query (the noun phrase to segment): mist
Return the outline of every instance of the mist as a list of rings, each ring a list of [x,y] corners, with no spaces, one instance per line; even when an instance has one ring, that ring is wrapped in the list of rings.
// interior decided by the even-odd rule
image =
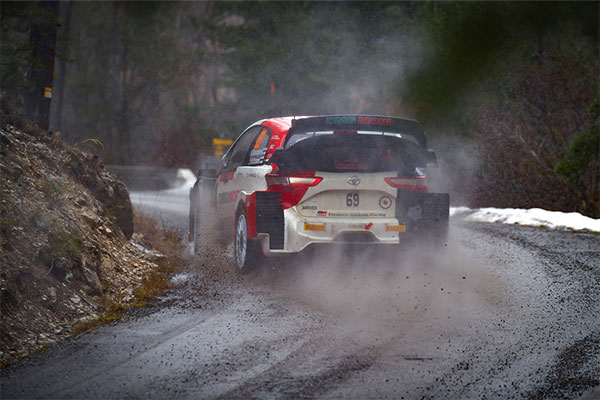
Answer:
[[[318,248],[308,248],[302,254],[291,257],[283,257],[270,261],[252,274],[250,278],[254,284],[265,285],[342,322],[339,334],[360,338],[376,337],[383,341],[399,335],[410,335],[414,330],[423,329],[421,323],[427,323],[439,333],[473,324],[485,313],[497,307],[498,301],[499,284],[489,270],[480,266],[485,264],[477,255],[464,246],[451,230],[448,245],[438,248],[428,243],[417,243],[392,246],[378,245],[336,245]]]

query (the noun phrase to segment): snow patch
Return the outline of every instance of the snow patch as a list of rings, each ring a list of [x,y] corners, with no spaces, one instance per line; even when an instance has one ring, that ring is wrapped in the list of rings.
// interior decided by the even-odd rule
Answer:
[[[130,243],[134,246],[134,247],[142,252],[146,255],[153,256],[151,257],[157,258],[161,258],[165,257],[163,254],[157,251],[149,249],[137,243],[133,242]]]
[[[469,221],[496,223],[516,224],[529,226],[576,231],[583,231],[600,232],[600,219],[595,219],[587,217],[575,212],[568,213],[556,211],[550,211],[537,208],[527,209],[522,209],[508,208],[504,209],[496,208],[487,208],[473,209],[466,207],[451,207],[450,214],[452,217],[459,218]]]
[[[170,280],[171,283],[177,286],[178,286],[184,283],[190,278],[190,274],[186,273],[181,273],[174,275]]]
[[[193,187],[197,179],[195,175],[190,169],[185,168],[181,168],[177,170],[176,180],[173,188],[165,190],[162,192],[173,194],[179,194],[181,193],[187,195],[189,194],[189,190]]]

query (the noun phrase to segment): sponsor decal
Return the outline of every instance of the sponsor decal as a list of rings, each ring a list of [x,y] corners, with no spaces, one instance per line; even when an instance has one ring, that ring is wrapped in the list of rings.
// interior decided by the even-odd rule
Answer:
[[[360,178],[355,175],[352,176],[347,179],[347,181],[348,183],[354,186],[359,185],[361,181]]]
[[[249,164],[261,164],[264,159],[265,154],[266,156],[267,149],[265,148],[263,149],[255,149],[251,150],[250,155]]]
[[[236,201],[238,196],[241,191],[242,190],[236,190],[234,191],[218,193],[218,202],[219,204],[223,204],[230,203]]]
[[[391,198],[387,196],[384,196],[380,198],[379,203],[380,207],[384,209],[389,209],[392,203],[392,202]]]
[[[264,128],[257,139],[255,145],[254,144],[254,149],[259,149],[260,146],[267,132],[267,130],[268,129]]]
[[[366,224],[364,228],[367,230],[371,230],[370,229],[373,225],[373,223],[371,222],[367,224],[367,226]]]
[[[318,211],[317,214],[319,216],[327,216],[327,211]]]
[[[330,212],[326,214],[331,217],[386,217],[386,214],[382,212],[380,213],[376,212],[362,213],[344,213]]]
[[[326,225],[322,224],[314,224],[304,223],[304,230],[309,231],[326,231]]]
[[[375,125],[390,126],[391,124],[391,119],[387,118],[371,117],[358,117],[358,124],[369,125]]]
[[[386,225],[385,230],[387,232],[406,232],[406,225]]]
[[[316,210],[317,208],[317,206],[315,205],[304,205],[300,208],[302,208],[302,210]]]
[[[326,117],[325,122],[326,125],[330,125],[349,124],[355,124],[357,120],[357,118],[352,116],[340,116],[336,117]]]
[[[235,172],[233,171],[229,171],[231,172],[225,172],[220,175],[219,180],[222,182],[226,182],[233,179],[234,177]]]
[[[390,118],[386,118],[366,116],[358,116],[360,117],[352,116],[334,116],[330,117],[325,117],[325,125],[351,125],[353,124],[368,125],[391,126],[392,121]]]

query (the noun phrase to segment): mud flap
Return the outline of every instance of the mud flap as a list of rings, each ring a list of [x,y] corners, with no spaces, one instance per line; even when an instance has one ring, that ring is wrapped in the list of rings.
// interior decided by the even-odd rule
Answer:
[[[279,201],[279,193],[269,192],[256,192],[256,233],[269,233],[270,241],[269,249],[284,249],[284,219],[283,208]]]
[[[189,226],[189,240],[194,242],[195,246],[199,245],[198,238],[202,231],[212,231],[214,225],[211,221],[210,216],[214,214],[215,207],[213,199],[213,192],[216,180],[213,172],[206,172],[206,170],[200,170],[198,174],[198,178],[194,185],[190,190],[189,199],[190,197]]]
[[[440,237],[445,238],[447,233],[449,218],[449,193],[422,193],[403,190],[398,190],[396,205],[396,216],[401,224],[406,225],[406,232],[410,234]]]

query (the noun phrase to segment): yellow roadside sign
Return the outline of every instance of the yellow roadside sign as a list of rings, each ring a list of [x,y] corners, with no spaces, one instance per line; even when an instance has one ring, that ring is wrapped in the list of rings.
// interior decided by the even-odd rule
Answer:
[[[212,141],[214,152],[213,151],[214,156],[220,156],[224,154],[226,149],[226,147],[230,146],[233,142],[233,140],[231,139],[213,138]]]

